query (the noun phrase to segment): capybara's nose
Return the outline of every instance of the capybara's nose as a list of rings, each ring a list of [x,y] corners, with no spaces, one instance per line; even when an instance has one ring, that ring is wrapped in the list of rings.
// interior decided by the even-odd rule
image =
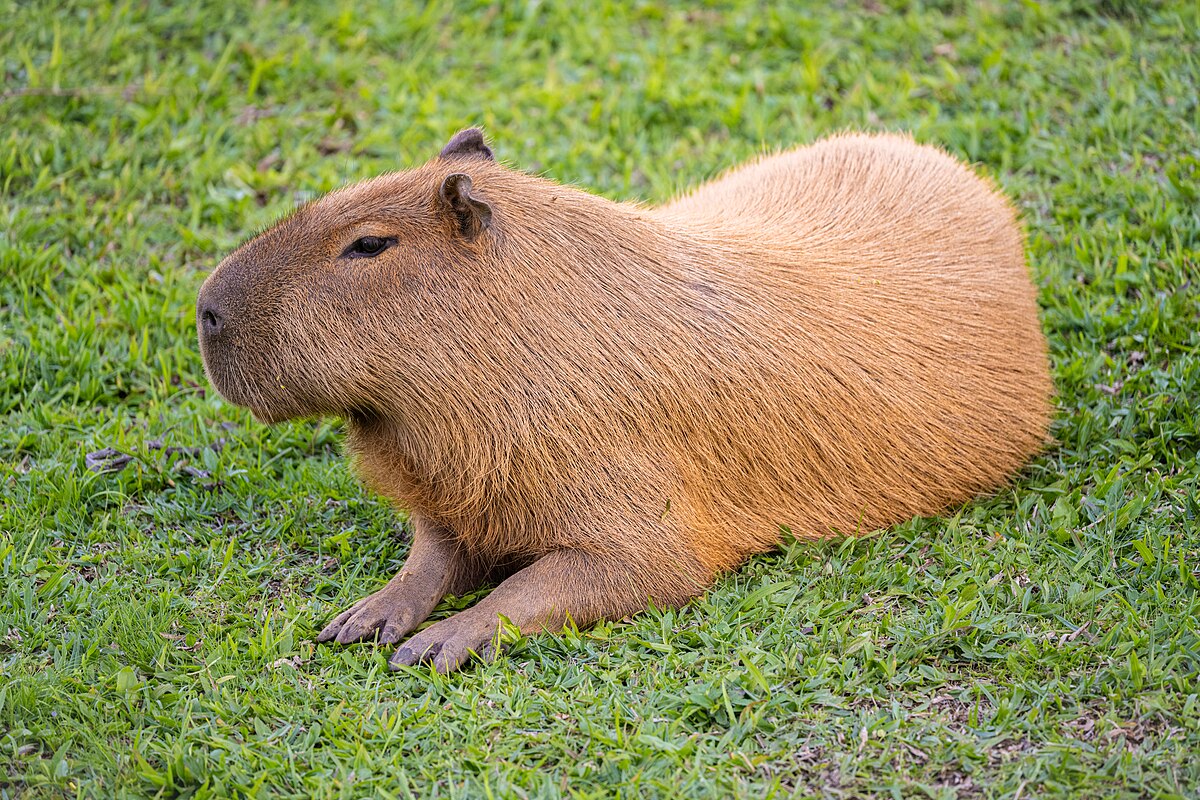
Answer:
[[[210,338],[218,336],[222,331],[224,327],[225,321],[223,314],[213,305],[209,304],[201,307],[198,314],[198,326],[203,336]]]

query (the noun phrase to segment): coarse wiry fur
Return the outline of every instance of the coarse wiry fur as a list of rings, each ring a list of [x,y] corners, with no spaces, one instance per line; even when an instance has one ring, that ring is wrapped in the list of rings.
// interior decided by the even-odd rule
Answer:
[[[230,255],[207,280],[198,307],[218,309],[222,329],[201,341],[209,376],[222,394],[269,421],[304,415],[344,415],[357,470],[370,486],[411,511],[417,537],[408,565],[387,587],[339,616],[320,638],[400,640],[421,622],[445,591],[464,591],[486,579],[512,576],[476,607],[421,632],[397,652],[397,664],[431,657],[442,670],[487,647],[501,613],[528,631],[622,616],[648,603],[677,604],[702,591],[718,573],[778,544],[783,527],[800,539],[854,533],[937,512],[1001,485],[1046,442],[1053,387],[1018,225],[1006,200],[970,170],[942,152],[897,135],[842,135],[745,165],[660,208],[618,203],[503,167],[492,159],[477,131],[465,131],[425,166],[352,185],[306,206]],[[396,244],[373,259],[339,256],[362,236],[390,237]]]

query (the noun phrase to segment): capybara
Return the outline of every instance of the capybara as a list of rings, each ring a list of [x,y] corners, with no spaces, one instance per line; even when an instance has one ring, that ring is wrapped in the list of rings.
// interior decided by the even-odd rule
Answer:
[[[477,128],[457,133],[435,159],[417,168],[356,183],[303,206],[223,259],[199,291],[197,321],[205,367],[218,392],[265,422],[327,414],[344,418],[354,467],[368,485],[409,512],[413,536],[408,562],[388,584],[331,620],[318,641],[401,643],[392,665],[428,662],[445,672],[493,651],[501,615],[527,633],[623,617],[651,605],[676,606],[704,591],[719,574],[790,536],[807,540],[866,531],[942,510],[1000,486],[1047,442],[1054,388],[1015,211],[994,187],[952,157],[900,135],[846,134],[755,160],[660,207],[615,202],[498,164]],[[491,581],[499,585],[476,605],[410,636],[447,593],[459,595]]]

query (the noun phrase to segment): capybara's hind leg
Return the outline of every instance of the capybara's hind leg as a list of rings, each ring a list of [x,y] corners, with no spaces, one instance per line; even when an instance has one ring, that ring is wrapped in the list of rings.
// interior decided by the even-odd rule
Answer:
[[[427,662],[443,673],[459,669],[472,653],[488,659],[493,655],[501,615],[520,628],[523,634],[561,630],[568,619],[581,627],[600,619],[618,619],[646,608],[650,603],[663,607],[679,605],[703,591],[708,582],[691,563],[672,566],[662,553],[621,552],[602,555],[575,550],[559,550],[546,555],[501,583],[490,595],[473,607],[429,627],[402,644],[390,661],[393,667]]]
[[[317,642],[335,641],[342,644],[373,638],[378,632],[378,641],[383,644],[394,644],[424,621],[444,595],[464,593],[477,587],[485,577],[485,572],[478,560],[468,555],[450,532],[423,517],[414,517],[414,537],[410,554],[403,567],[382,589],[363,599],[333,619],[318,635]]]

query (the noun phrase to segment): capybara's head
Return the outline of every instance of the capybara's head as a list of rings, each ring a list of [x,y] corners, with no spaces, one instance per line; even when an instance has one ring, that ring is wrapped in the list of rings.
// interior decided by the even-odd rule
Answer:
[[[430,352],[456,312],[454,300],[493,257],[495,242],[494,219],[488,188],[512,173],[496,164],[478,129],[457,133],[436,159],[417,169],[383,176],[344,188],[302,207],[225,258],[201,286],[196,309],[200,345],[207,374],[220,394],[266,421],[326,414],[370,413],[373,398],[405,381],[427,386],[439,376],[420,374],[434,367]]]

